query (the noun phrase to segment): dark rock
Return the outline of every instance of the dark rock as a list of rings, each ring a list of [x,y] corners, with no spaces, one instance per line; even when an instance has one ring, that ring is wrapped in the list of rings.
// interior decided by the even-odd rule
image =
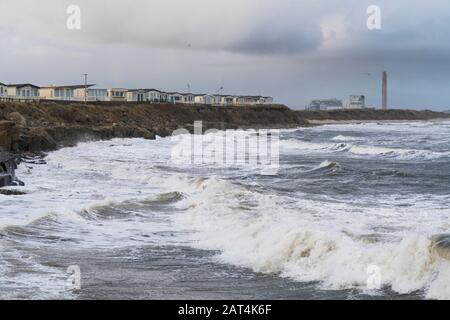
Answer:
[[[0,120],[0,149],[2,149],[8,151],[16,151],[18,148],[18,143],[20,131],[20,129],[16,124],[15,122],[9,121],[4,121]]]
[[[23,185],[23,183],[16,178],[15,174],[15,170],[17,167],[16,156],[8,152],[0,151],[0,187],[12,185]]]
[[[7,195],[25,195],[26,193],[21,191],[15,190],[0,189],[0,194]]]

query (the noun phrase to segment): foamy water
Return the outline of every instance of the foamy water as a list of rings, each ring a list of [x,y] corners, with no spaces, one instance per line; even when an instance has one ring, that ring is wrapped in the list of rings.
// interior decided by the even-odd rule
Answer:
[[[0,196],[0,298],[90,298],[94,297],[159,298],[173,297],[280,298],[362,298],[399,296],[444,299],[450,298],[450,263],[435,246],[433,236],[450,233],[450,123],[425,123],[333,125],[282,131],[280,145],[280,170],[276,176],[262,176],[258,167],[176,164],[170,161],[172,143],[169,137],[155,140],[129,139],[84,143],[50,153],[45,159],[47,164],[22,163],[16,175],[26,183],[24,196]],[[80,291],[68,289],[66,268],[71,265],[80,265],[83,280]],[[370,270],[375,266],[379,272],[379,289],[369,288]]]

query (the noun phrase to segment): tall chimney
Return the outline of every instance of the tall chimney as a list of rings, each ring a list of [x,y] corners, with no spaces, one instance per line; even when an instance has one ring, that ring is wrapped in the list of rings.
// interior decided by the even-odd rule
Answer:
[[[387,73],[385,70],[382,74],[382,109],[385,110],[387,109]]]

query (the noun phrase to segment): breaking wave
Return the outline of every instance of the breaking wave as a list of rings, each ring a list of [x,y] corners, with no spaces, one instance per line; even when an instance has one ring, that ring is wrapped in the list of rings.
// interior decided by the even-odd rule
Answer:
[[[352,141],[357,141],[361,140],[360,138],[349,136],[339,135],[332,138],[333,141],[343,142]]]
[[[347,143],[336,143],[332,144],[320,143],[313,143],[292,139],[280,141],[281,148],[288,151],[294,151],[300,153],[305,151],[310,152],[326,153],[333,152],[347,152],[359,156],[366,156],[391,158],[399,160],[430,160],[442,158],[450,156],[450,152],[441,152],[426,150],[408,149],[373,146],[358,145]]]
[[[65,280],[65,271],[45,264],[62,265],[68,260],[51,261],[53,257],[63,257],[68,247],[85,252],[104,252],[119,260],[118,252],[127,248],[179,247],[211,250],[215,253],[214,260],[231,265],[246,267],[256,272],[274,274],[301,282],[314,282],[326,289],[342,289],[355,288],[366,292],[368,279],[374,266],[378,270],[381,286],[399,293],[413,293],[430,298],[445,299],[450,297],[449,225],[448,165],[446,161],[430,161],[424,170],[422,160],[445,159],[450,155],[448,140],[450,127],[418,126],[404,134],[404,126],[359,125],[307,128],[282,134],[279,175],[262,176],[257,172],[224,166],[219,168],[193,168],[189,164],[177,165],[170,162],[170,139],[162,138],[152,141],[141,139],[115,139],[111,141],[90,142],[52,152],[46,158],[45,163],[19,167],[18,174],[26,183],[26,196],[0,196],[0,272],[0,293],[0,297],[11,297],[6,292],[29,297],[60,297],[60,283]],[[134,260],[123,258],[124,267],[132,268]],[[111,260],[99,261],[103,267],[107,268]],[[212,252],[203,257],[209,261]],[[351,139],[355,134],[362,139]],[[33,287],[27,288],[28,279]],[[41,259],[42,251],[48,254]]]
[[[214,179],[193,182],[196,191],[182,201],[179,205],[190,209],[176,219],[179,224],[196,230],[195,239],[198,246],[203,249],[220,250],[220,254],[216,257],[219,261],[250,268],[256,272],[273,273],[302,282],[318,281],[325,289],[341,289],[358,288],[365,291],[371,266],[379,267],[381,285],[400,293],[424,291],[427,298],[450,299],[450,262],[439,256],[433,248],[433,242],[426,236],[417,234],[405,235],[392,242],[370,241],[375,237],[365,236],[355,236],[335,227],[343,222],[336,219],[332,221],[333,227],[315,220],[313,216],[318,215],[323,217],[322,204],[304,200],[297,210],[280,207],[283,199],[254,192],[237,186],[228,182]],[[255,207],[248,207],[248,203],[254,203]],[[344,206],[341,210],[351,210]],[[244,207],[248,210],[239,210]]]

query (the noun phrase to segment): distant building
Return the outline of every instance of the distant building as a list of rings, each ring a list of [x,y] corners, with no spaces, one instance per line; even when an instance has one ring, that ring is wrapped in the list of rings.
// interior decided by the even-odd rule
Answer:
[[[154,89],[149,89],[147,93],[147,97],[148,101],[153,102],[162,102],[166,101],[162,98],[162,93],[160,90]]]
[[[111,88],[107,89],[107,96],[109,101],[123,101],[123,102],[127,101],[127,95],[128,89],[120,88]]]
[[[336,110],[343,109],[343,104],[342,100],[334,99],[323,99],[321,100],[312,100],[310,104],[308,105],[306,109],[309,110],[313,111],[326,110]]]
[[[8,97],[12,98],[23,99],[37,99],[40,97],[39,92],[40,87],[37,86],[32,84],[26,83],[24,84],[9,84],[7,87],[7,93]]]
[[[261,96],[259,99],[259,104],[273,104],[273,98],[271,97],[265,96],[267,97]]]
[[[183,103],[184,100],[183,95],[177,92],[167,92],[167,102],[175,104],[179,104]]]
[[[103,89],[93,88],[94,84],[89,84],[87,85],[81,85],[55,86],[41,87],[39,91],[42,99],[52,100],[73,101],[105,101],[109,100],[108,97],[107,89]]]
[[[254,96],[237,96],[235,99],[235,105],[239,106],[250,105],[254,105],[258,104],[258,102],[259,98]]]
[[[351,109],[360,109],[365,108],[365,96],[363,95],[351,95],[349,98],[349,100],[348,105],[345,106],[346,108]]]
[[[161,98],[162,91],[155,89],[132,89],[127,91],[127,101],[132,102],[163,102]]]
[[[194,97],[194,102],[197,104],[201,104],[210,105],[214,104],[214,96],[206,94],[196,94]]]
[[[182,93],[183,98],[182,102],[186,104],[194,104],[195,102],[195,95],[191,93]]]
[[[258,105],[273,104],[273,99],[272,97],[264,96],[238,96],[236,100],[236,105]]]
[[[108,90],[106,89],[92,88],[88,88],[87,91],[87,101],[107,101],[109,100],[108,95]],[[84,100],[85,92],[85,88],[80,88],[75,90],[75,96],[76,100]]]
[[[133,90],[128,90],[128,92],[126,94],[126,100],[129,102],[141,102],[148,101],[148,90],[146,89],[131,89]]]
[[[215,96],[216,104],[223,106],[231,106],[235,103],[234,102],[235,97],[231,95],[217,95]]]
[[[40,87],[39,92],[41,98],[51,100],[60,100],[69,101],[81,99],[84,100],[85,96],[84,97],[85,85],[68,85],[66,86],[62,85],[60,86],[54,86]],[[88,88],[94,86],[93,84],[86,85]],[[79,93],[82,92],[82,94]]]
[[[173,92],[165,92],[155,89],[140,89],[112,88],[104,89],[94,88],[95,84],[63,85],[55,85],[40,87],[30,84],[18,84],[6,85],[0,82],[0,97],[11,99],[25,100],[30,99],[40,99],[66,101],[102,101],[135,102],[169,103],[178,104],[197,104],[227,106],[241,106],[264,105],[273,104],[273,98],[268,96],[246,96],[222,94],[215,95]]]
[[[159,94],[159,100],[161,103],[165,103],[169,102],[169,94],[165,92],[161,91]]]
[[[7,95],[7,85],[0,82],[0,98],[2,98],[7,97],[8,93]]]

